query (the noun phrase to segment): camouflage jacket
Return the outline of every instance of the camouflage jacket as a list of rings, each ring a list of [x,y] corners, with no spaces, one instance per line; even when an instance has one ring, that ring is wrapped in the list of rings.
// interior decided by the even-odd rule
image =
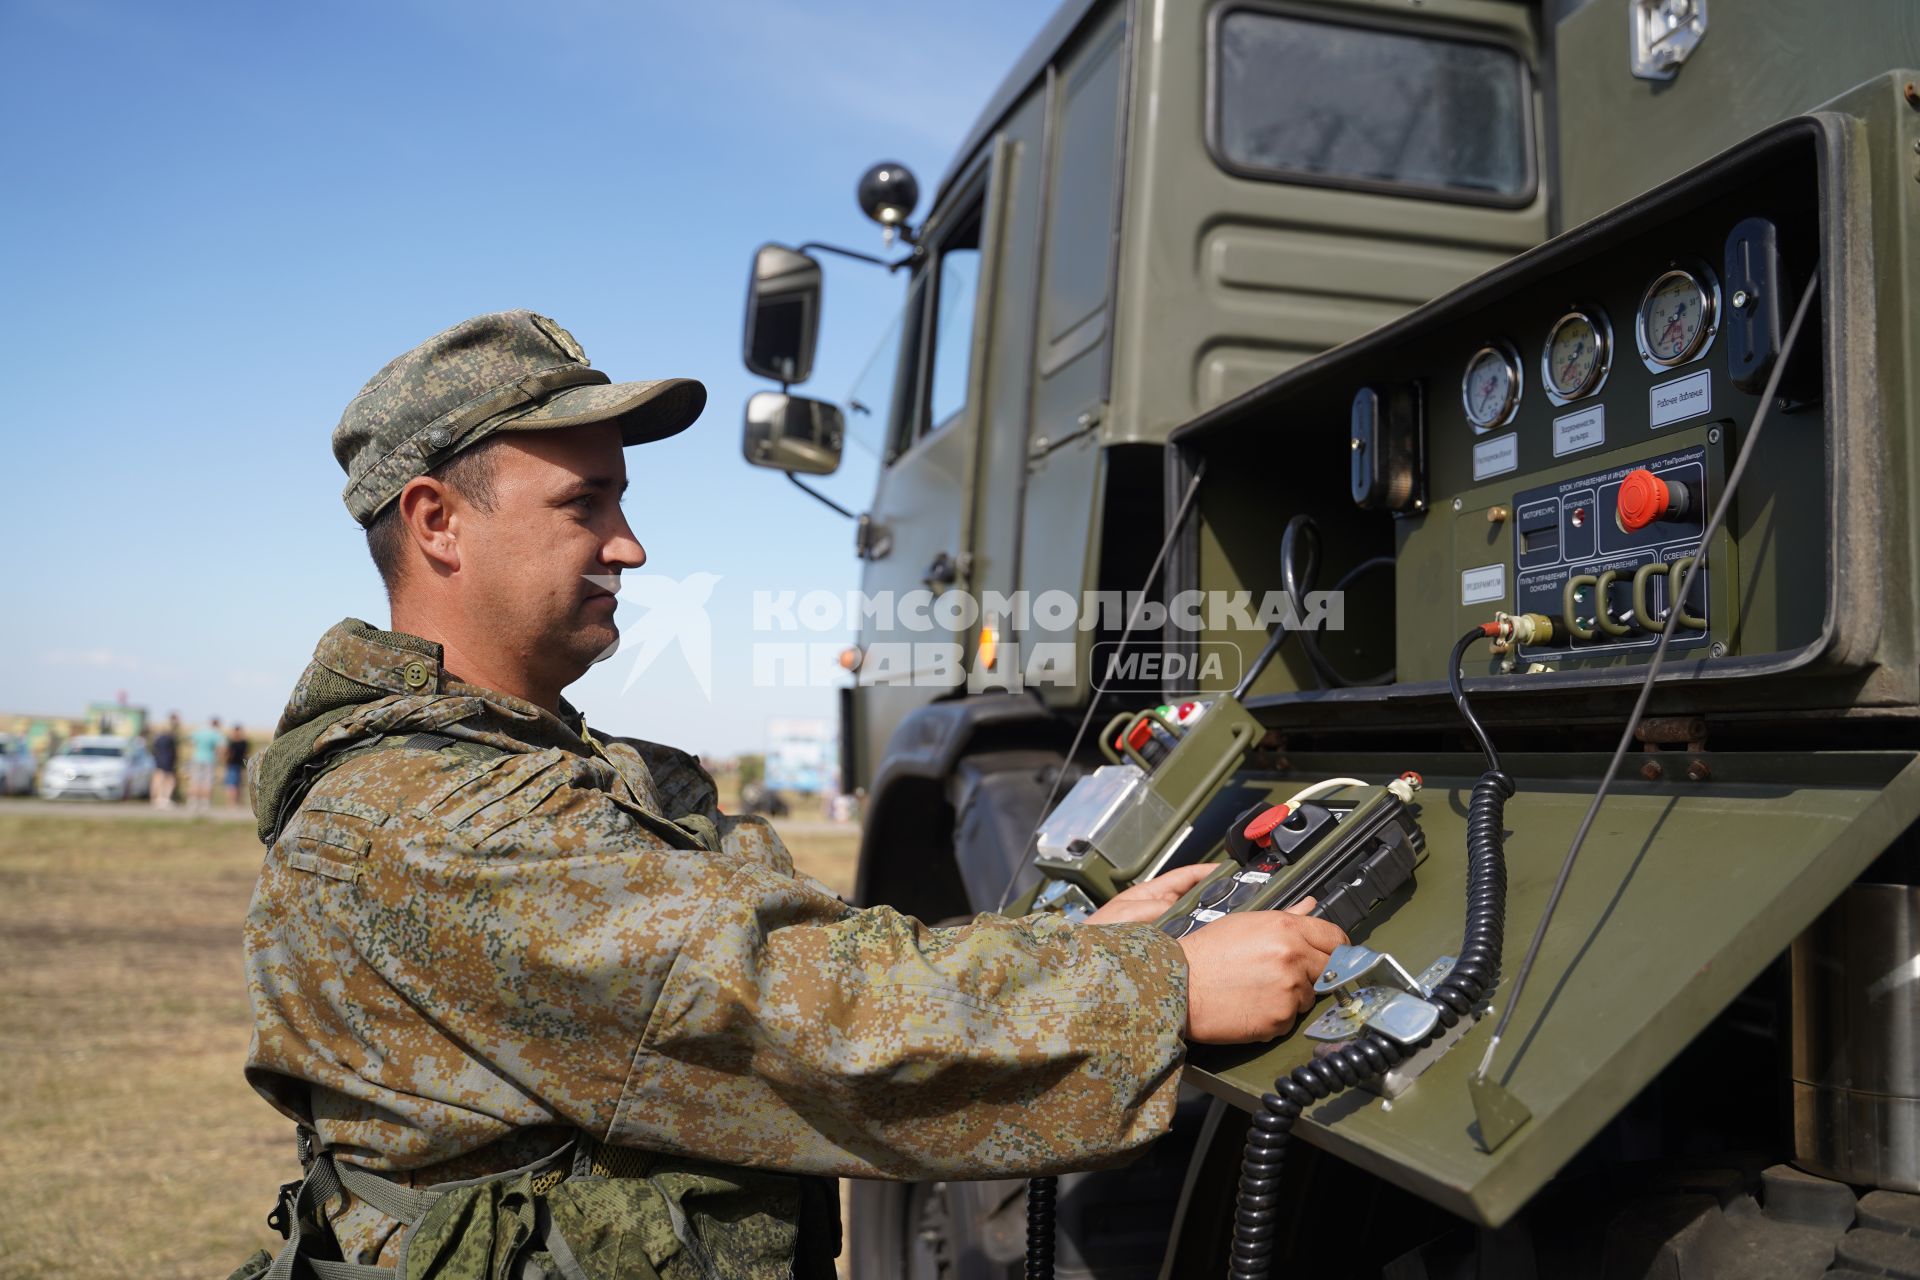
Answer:
[[[254,1027],[246,1073],[253,1086],[345,1160],[387,1172],[441,1164],[526,1131],[563,1125],[607,1143],[766,1169],[862,1177],[970,1179],[1092,1167],[1121,1158],[1165,1131],[1176,1096],[1186,971],[1179,945],[1148,925],[1074,926],[1055,918],[985,916],[961,927],[933,928],[884,907],[856,910],[801,873],[765,820],[721,815],[711,780],[687,754],[644,742],[595,737],[581,721],[447,676],[436,645],[348,619],[323,637],[259,766],[255,803],[268,848],[244,933]]]

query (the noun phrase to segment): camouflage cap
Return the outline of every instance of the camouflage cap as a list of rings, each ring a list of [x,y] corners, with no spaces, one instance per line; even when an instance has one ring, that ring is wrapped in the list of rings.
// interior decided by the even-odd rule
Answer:
[[[626,446],[662,439],[691,426],[705,405],[706,392],[701,382],[684,378],[618,383],[591,367],[575,337],[552,320],[523,309],[477,316],[436,335],[386,364],[350,402],[332,436],[332,451],[349,478],[342,497],[353,518],[366,527],[408,482],[499,431],[548,429],[602,422],[619,422]]]

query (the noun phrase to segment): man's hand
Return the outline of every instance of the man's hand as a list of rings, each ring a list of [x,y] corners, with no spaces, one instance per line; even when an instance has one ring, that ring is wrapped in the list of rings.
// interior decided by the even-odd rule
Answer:
[[[1083,923],[1104,925],[1156,921],[1181,897],[1217,868],[1218,863],[1197,863],[1174,869],[1154,878],[1140,882],[1121,892],[1087,918]]]
[[[1336,924],[1308,916],[1317,904],[1311,896],[1284,910],[1232,913],[1178,939],[1188,961],[1188,1017],[1184,1037],[1195,1043],[1242,1043],[1268,1041],[1285,1033],[1314,1002],[1313,984],[1324,970],[1331,951],[1349,940]],[[1218,867],[1215,863],[1199,863],[1178,868],[1119,893],[1085,921],[1088,925],[1155,921]]]
[[[1188,1011],[1185,1038],[1196,1043],[1230,1044],[1268,1041],[1285,1033],[1314,1002],[1313,983],[1325,969],[1331,951],[1349,940],[1337,924],[1305,915],[1317,904],[1309,897],[1282,911],[1264,910],[1229,914],[1178,939],[1188,960]]]

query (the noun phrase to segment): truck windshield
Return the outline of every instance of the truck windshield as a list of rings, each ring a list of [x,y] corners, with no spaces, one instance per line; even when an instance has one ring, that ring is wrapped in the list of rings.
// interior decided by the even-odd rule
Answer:
[[[1513,48],[1499,44],[1434,36],[1413,31],[1355,26],[1254,9],[1227,12],[1216,25],[1210,145],[1222,166],[1242,176],[1352,187],[1467,202],[1521,205],[1532,201],[1535,183],[1531,152],[1531,92],[1524,62]]]

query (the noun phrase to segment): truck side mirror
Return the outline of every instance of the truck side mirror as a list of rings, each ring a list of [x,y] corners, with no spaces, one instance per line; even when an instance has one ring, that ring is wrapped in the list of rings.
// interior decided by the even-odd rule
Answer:
[[[765,244],[756,251],[749,285],[743,343],[743,363],[750,372],[790,385],[806,381],[812,372],[822,295],[822,274],[819,262],[807,254],[775,244]]]
[[[844,416],[839,407],[829,403],[779,392],[759,392],[750,397],[746,407],[743,453],[750,465],[812,475],[830,475],[839,467],[845,432]]]

